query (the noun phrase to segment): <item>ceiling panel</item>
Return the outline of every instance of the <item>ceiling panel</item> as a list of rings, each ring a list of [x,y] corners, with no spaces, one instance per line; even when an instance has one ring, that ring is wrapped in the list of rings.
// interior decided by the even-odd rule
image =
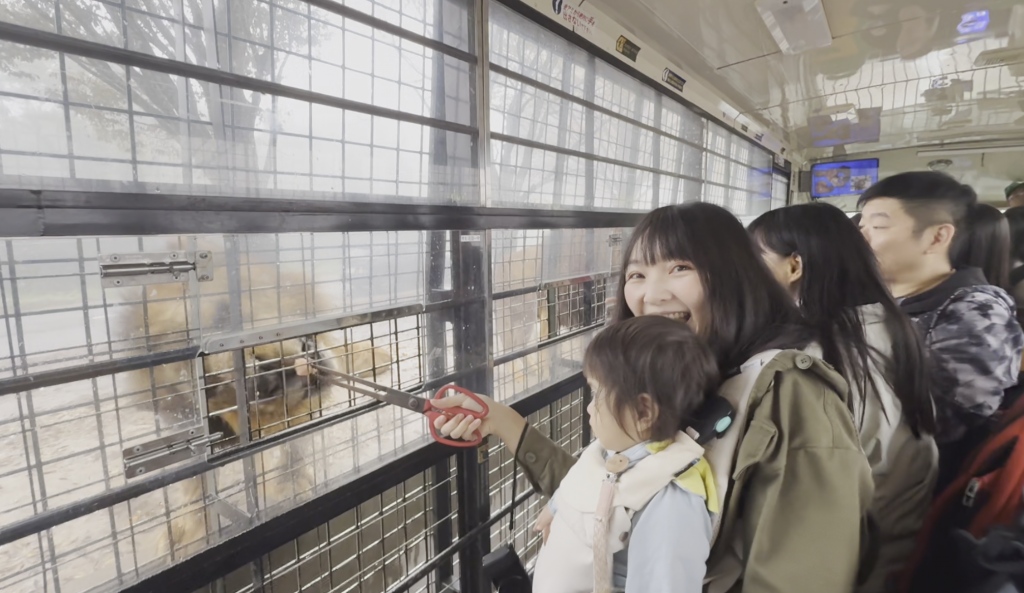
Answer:
[[[685,40],[715,69],[754,59],[780,50],[754,6],[753,0],[742,2],[732,2],[717,0],[639,0],[639,4],[643,5],[663,23],[663,27]],[[618,2],[624,8],[634,2]]]
[[[919,143],[997,137],[1024,131],[1024,3],[1019,0],[991,0],[983,3],[966,0],[823,0],[833,39],[832,46],[795,55],[782,55],[753,4],[755,0],[591,0],[629,29],[642,32],[657,49],[706,79],[734,103],[785,136],[810,158],[827,154],[849,126],[865,132],[876,125],[878,142],[849,142],[857,137],[847,137],[844,149],[849,152],[873,150],[910,142]],[[1012,53],[1010,65],[1000,65],[997,60]]]

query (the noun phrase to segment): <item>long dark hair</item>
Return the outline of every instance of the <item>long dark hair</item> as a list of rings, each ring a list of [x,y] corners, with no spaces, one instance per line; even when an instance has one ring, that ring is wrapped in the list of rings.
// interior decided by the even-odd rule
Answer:
[[[878,365],[887,384],[901,402],[904,416],[915,435],[935,433],[935,418],[931,402],[926,352],[921,339],[912,324],[893,299],[881,277],[875,256],[865,239],[840,209],[823,202],[786,207],[763,214],[748,227],[748,231],[761,248],[784,257],[799,255],[804,269],[799,288],[799,301],[802,314],[816,328],[825,361],[829,363],[853,385],[858,386],[862,413],[868,392],[879,392],[871,371],[872,360]],[[891,354],[885,357],[868,343],[858,306],[880,303],[884,311],[884,324],[891,341]]]
[[[1024,206],[1018,206],[1005,210],[1004,215],[1008,222],[1011,236],[1011,254],[1012,258],[1020,262],[1024,263]]]
[[[957,268],[968,267],[980,268],[989,283],[1007,291],[1011,290],[1009,277],[1010,269],[1011,243],[1010,225],[1006,217],[996,208],[988,204],[980,203],[973,206],[968,212],[963,229],[955,234],[950,256],[952,264]]]
[[[699,275],[710,316],[709,322],[701,324],[700,333],[712,349],[723,375],[727,376],[754,355],[769,349],[802,349],[814,339],[813,331],[806,323],[782,287],[775,281],[740,222],[726,209],[707,203],[690,203],[659,208],[651,212],[637,225],[623,253],[623,264],[619,280],[616,322],[634,317],[625,300],[625,275],[631,259],[648,265],[671,260],[690,261]]]

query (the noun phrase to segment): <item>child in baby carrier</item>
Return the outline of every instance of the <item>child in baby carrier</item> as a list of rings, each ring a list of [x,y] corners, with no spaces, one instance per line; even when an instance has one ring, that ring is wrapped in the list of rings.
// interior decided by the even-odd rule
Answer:
[[[594,440],[560,484],[541,517],[545,541],[535,565],[533,593],[589,593],[670,591],[701,592],[712,535],[713,515],[719,512],[713,477],[700,443],[726,429],[731,420],[731,409],[709,414],[709,402],[727,403],[712,394],[720,383],[716,362],[708,347],[682,322],[658,316],[640,316],[611,325],[594,338],[584,356],[584,374],[594,395],[588,409]]]

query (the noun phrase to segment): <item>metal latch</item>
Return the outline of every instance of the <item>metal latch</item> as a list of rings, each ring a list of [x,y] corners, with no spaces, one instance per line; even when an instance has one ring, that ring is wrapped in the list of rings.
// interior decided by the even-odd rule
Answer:
[[[607,239],[608,246],[616,246],[622,243],[622,233],[617,233],[615,234],[610,234]]]
[[[222,433],[216,433],[209,435],[204,434],[201,428],[196,427],[191,429],[177,433],[129,448],[123,450],[123,456],[125,475],[129,478],[136,477],[144,474],[185,460],[195,456],[208,453],[211,443],[222,437]]]
[[[182,250],[164,253],[136,253],[99,255],[101,285],[105,288],[179,282],[187,281],[187,273],[195,271],[198,281],[205,282],[212,280],[212,255],[210,251],[187,252]]]

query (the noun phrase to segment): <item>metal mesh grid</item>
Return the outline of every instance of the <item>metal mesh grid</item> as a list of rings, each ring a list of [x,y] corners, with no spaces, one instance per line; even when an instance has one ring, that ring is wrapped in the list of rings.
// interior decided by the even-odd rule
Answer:
[[[594,206],[604,208],[622,208],[625,204],[631,209],[646,211],[653,208],[653,183],[655,174],[648,171],[640,171],[627,167],[606,163],[599,162],[594,164],[595,188]]]
[[[492,205],[552,206],[557,204],[565,207],[586,205],[586,183],[587,160],[576,156],[561,154],[553,151],[492,139],[490,145],[492,163],[495,173],[492,183],[491,198]],[[560,170],[564,172],[560,176],[556,173]]]
[[[563,148],[579,147],[584,145],[584,128],[585,110],[582,105],[565,101],[554,94],[496,72],[491,74],[491,132],[510,135],[529,140]]]
[[[623,229],[561,229],[544,231],[544,259],[543,278],[546,282],[580,277],[585,275],[605,273],[609,271],[608,238]]]
[[[20,74],[0,81],[0,121],[7,132],[0,142],[1,179],[9,186],[218,193],[237,195],[240,187],[255,196],[293,196],[300,192],[345,192],[348,200],[372,193],[423,201],[475,203],[479,198],[472,169],[473,144],[468,136],[409,121],[340,109],[314,102],[229,88],[188,78],[9,43],[0,43],[0,58]],[[63,0],[55,12],[55,0],[0,6],[0,19],[135,52],[206,67],[407,114],[471,126],[471,67],[458,58],[376,29],[301,2],[115,2],[100,0]],[[458,46],[468,46],[469,12],[463,1],[416,2],[402,10],[396,23],[419,36],[426,33]],[[439,136],[446,138],[447,166],[431,160]],[[361,3],[353,8],[391,14],[388,8]],[[338,58],[349,54],[370,57],[354,61]]]
[[[704,129],[706,120],[677,102],[662,100],[661,127],[667,132],[692,143],[696,146],[704,146]]]
[[[776,208],[785,206],[788,199],[789,187],[789,179],[784,175],[773,172],[772,179],[772,187],[771,196],[772,208]]]
[[[583,441],[583,428],[586,418],[584,410],[586,406],[582,390],[573,393],[529,416],[527,421],[566,450],[575,454],[588,444]],[[534,494],[523,503],[514,508],[514,525],[510,526],[509,520],[503,519],[491,528],[491,543],[492,549],[505,544],[512,544],[525,564],[531,564],[540,548],[540,535],[533,532],[532,525],[546,501],[538,494]],[[491,509],[500,509],[511,502],[513,461],[511,453],[503,444],[498,444],[490,449],[488,460],[488,480],[490,487]],[[517,496],[528,491],[530,486],[521,468],[516,475],[516,490]]]
[[[584,73],[591,58],[584,50],[564,39],[549,33],[537,25],[517,15],[507,8],[493,2],[489,8],[490,16],[489,41],[491,62],[519,73],[550,87],[558,88],[582,98],[586,98]]]
[[[200,589],[194,593],[245,593],[258,590],[253,583],[260,583],[266,591],[299,591],[378,592],[394,586],[439,552],[434,536],[443,522],[456,534],[457,495],[455,479],[438,482],[434,471],[428,471],[381,494],[267,555],[258,561]],[[528,421],[568,450],[577,451],[583,447],[583,393],[577,391],[529,417]],[[516,508],[516,532],[513,540],[508,531],[508,522],[503,520],[495,524],[490,536],[494,545],[512,541],[525,560],[533,559],[540,544],[528,528],[539,507],[540,497],[536,495]],[[492,509],[501,508],[511,500],[511,457],[502,445],[494,445],[489,456],[488,472]],[[435,571],[410,587],[409,591],[452,591],[451,583],[438,581]],[[438,495],[448,496],[451,513],[439,517],[435,503]],[[520,473],[517,490],[524,493],[528,486]],[[448,458],[449,476],[455,473],[454,458]]]
[[[638,85],[636,80],[624,72],[605,62],[599,60],[595,65],[596,73],[594,102],[602,107],[616,112],[648,125],[656,125],[657,112],[656,105],[659,100],[660,93],[647,85]]]
[[[424,327],[436,312],[401,315],[375,322],[352,309],[367,310],[369,303],[422,303],[424,290],[425,232],[205,237],[89,238],[4,241],[0,253],[3,347],[2,378],[14,380],[25,374],[58,369],[90,375],[90,364],[207,343],[213,349],[241,336],[260,345],[203,357],[0,396],[0,529],[67,504],[84,504],[128,484],[121,451],[191,427],[201,427],[207,414],[211,432],[221,433],[214,450],[246,444],[315,418],[363,410],[371,400],[332,388],[316,389],[307,377],[296,376],[296,362],[305,357],[406,390],[431,379],[423,365]],[[236,533],[255,513],[298,504],[328,484],[424,438],[427,430],[423,416],[383,406],[205,474],[85,516],[3,547],[0,557],[20,569],[2,577],[0,588],[6,591],[83,591],[92,586],[163,565]],[[212,283],[197,282],[195,272],[177,283],[105,288],[100,286],[98,254],[156,252],[167,249],[193,249],[213,246]],[[347,314],[352,326],[330,332],[302,333],[302,326],[315,327],[326,313]],[[449,346],[433,354],[444,358],[434,372],[451,373],[454,368],[450,322],[440,324]],[[237,369],[251,398],[248,414],[238,414]],[[271,341],[269,331],[286,332],[295,338]],[[450,256],[444,256],[445,275],[450,277]],[[248,417],[248,434],[239,424]],[[243,333],[217,331],[236,327]]]
[[[582,371],[583,354],[587,345],[597,329],[550,345],[505,363],[494,366],[494,391],[493,396],[496,400],[508,403],[517,400],[538,390],[570,377]]]
[[[453,532],[456,528],[457,492],[455,479],[437,480],[434,471],[428,471],[387,490],[297,539],[280,547],[258,561],[196,591],[196,593],[246,593],[252,591],[316,591],[377,593],[391,587],[438,552],[433,536],[444,522]],[[434,573],[412,587],[411,591],[447,591],[446,585],[435,581]],[[450,512],[439,516],[436,501],[440,493],[449,497]],[[448,458],[450,475],[454,475],[454,458]]]
[[[516,230],[506,229],[497,229],[492,232],[492,284],[494,293],[536,286],[541,281],[544,231],[537,229]]]
[[[206,335],[378,308],[422,303],[425,298],[425,270],[428,246],[425,233],[418,231],[359,233],[305,233],[259,236],[237,236],[17,239],[0,242],[0,258],[3,322],[0,326],[0,379],[40,371],[146,352],[165,351],[197,344],[200,332]],[[200,282],[184,275],[181,282],[102,288],[98,256],[116,254],[164,253],[177,250],[211,250],[210,282]],[[349,340],[365,340],[369,337],[349,336]],[[229,310],[237,304],[236,316]]]
[[[657,166],[653,161],[653,149],[655,142],[655,134],[650,130],[639,127],[621,119],[615,118],[600,112],[593,114],[594,120],[594,153],[600,156],[627,162],[647,167]],[[637,112],[642,112],[641,99],[636,96]],[[636,112],[629,116],[634,117]]]

